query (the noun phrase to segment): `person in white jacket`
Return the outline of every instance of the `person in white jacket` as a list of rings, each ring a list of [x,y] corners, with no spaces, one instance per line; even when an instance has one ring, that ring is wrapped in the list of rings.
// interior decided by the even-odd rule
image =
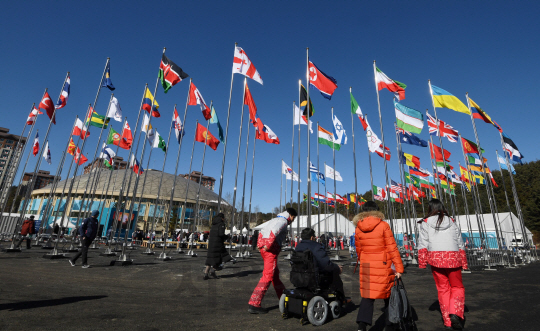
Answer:
[[[438,293],[438,298],[445,328],[462,330],[464,322],[464,314],[465,292],[462,280],[461,270],[468,268],[467,261],[460,229],[456,223],[448,214],[442,202],[437,199],[432,199],[429,203],[427,216],[419,222],[418,254],[419,268],[425,268],[429,263],[434,278]]]

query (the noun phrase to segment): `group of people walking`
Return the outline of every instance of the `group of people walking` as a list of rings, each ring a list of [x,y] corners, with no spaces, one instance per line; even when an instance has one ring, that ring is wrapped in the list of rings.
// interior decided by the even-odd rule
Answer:
[[[419,231],[418,246],[419,268],[424,269],[429,263],[434,278],[444,327],[448,329],[461,330],[464,325],[465,293],[460,270],[468,268],[461,232],[455,221],[451,218],[440,200],[432,199],[429,203],[428,214],[418,222]],[[374,301],[378,299],[384,300],[386,310],[389,304],[389,299],[395,278],[402,278],[404,268],[399,251],[389,224],[384,221],[384,215],[373,200],[363,204],[363,212],[354,217],[353,222],[356,228],[353,240],[357,256],[361,300],[356,320],[359,331],[365,331],[373,322]],[[248,302],[248,312],[254,314],[263,314],[269,311],[260,305],[271,283],[279,299],[286,288],[279,278],[277,259],[285,239],[288,225],[293,222],[298,213],[289,207],[286,211],[266,223],[259,233],[257,246],[264,261],[263,273]],[[323,246],[316,241],[315,233],[311,228],[302,230],[301,241],[296,247],[297,251],[311,250],[319,271],[331,274],[333,288],[344,297],[343,284],[339,275],[343,269],[330,261]],[[386,317],[386,326],[389,331],[394,328]]]

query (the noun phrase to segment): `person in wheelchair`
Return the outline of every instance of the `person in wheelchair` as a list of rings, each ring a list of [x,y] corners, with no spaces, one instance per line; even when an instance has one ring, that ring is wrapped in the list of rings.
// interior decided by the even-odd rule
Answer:
[[[311,251],[313,258],[318,270],[320,282],[322,287],[326,287],[337,292],[339,296],[339,300],[342,304],[345,300],[343,284],[340,275],[343,269],[341,266],[331,262],[323,245],[316,242],[315,231],[311,228],[304,228],[301,233],[301,241],[297,246],[295,250],[297,252],[303,252],[307,250]]]

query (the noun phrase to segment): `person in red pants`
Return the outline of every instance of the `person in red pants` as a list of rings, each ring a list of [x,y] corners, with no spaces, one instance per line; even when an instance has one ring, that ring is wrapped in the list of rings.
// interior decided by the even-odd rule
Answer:
[[[285,241],[288,225],[293,222],[297,214],[296,210],[292,208],[288,208],[285,212],[281,213],[275,218],[267,222],[265,226],[260,231],[257,242],[257,248],[259,248],[264,263],[262,276],[259,282],[255,288],[250,298],[248,312],[254,314],[263,314],[268,312],[266,308],[261,307],[261,303],[271,283],[272,283],[276,292],[278,298],[280,298],[285,288],[279,277],[279,270],[277,264],[277,259],[282,245]]]
[[[465,291],[462,279],[461,269],[468,269],[467,261],[460,229],[449,215],[441,201],[437,199],[432,199],[429,204],[427,217],[419,222],[418,254],[419,268],[425,268],[429,263],[438,292],[438,296],[444,327],[462,331],[464,324]]]

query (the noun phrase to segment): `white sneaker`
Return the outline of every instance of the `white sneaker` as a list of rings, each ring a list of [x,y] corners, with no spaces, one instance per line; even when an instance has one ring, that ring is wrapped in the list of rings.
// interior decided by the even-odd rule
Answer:
[[[82,268],[90,268],[90,265],[83,265]]]
[[[69,262],[72,267],[76,266],[76,265],[72,260],[68,259]]]

